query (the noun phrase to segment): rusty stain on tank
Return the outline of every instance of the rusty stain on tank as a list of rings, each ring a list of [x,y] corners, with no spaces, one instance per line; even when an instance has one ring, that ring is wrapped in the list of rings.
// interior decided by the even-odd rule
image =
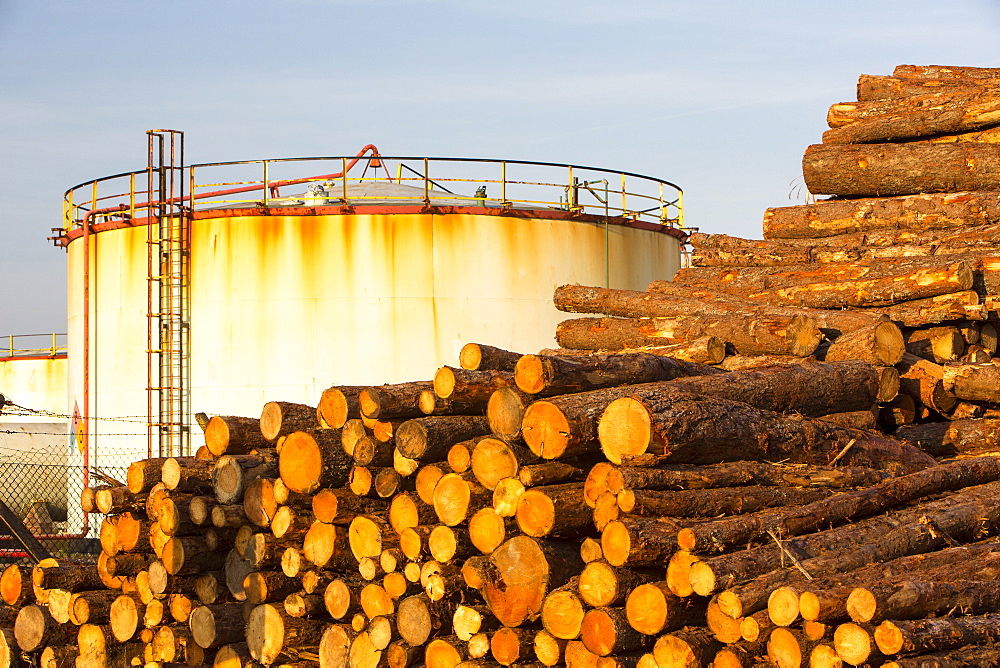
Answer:
[[[265,400],[282,400],[313,404],[328,385],[394,382],[430,378],[441,364],[455,364],[459,345],[474,340],[529,353],[552,344],[557,323],[566,317],[550,304],[555,286],[564,283],[605,285],[605,242],[608,238],[613,286],[641,290],[654,278],[670,278],[679,266],[679,243],[673,236],[623,226],[606,231],[602,224],[555,218],[540,219],[475,213],[344,213],[293,216],[241,211],[193,220],[190,259],[192,407],[213,414],[257,415]],[[93,414],[142,416],[146,409],[146,230],[145,226],[100,231],[93,286],[98,338],[93,340],[98,405]],[[82,244],[76,239],[69,244],[70,356],[81,347]],[[80,367],[70,366],[71,404],[81,391]]]

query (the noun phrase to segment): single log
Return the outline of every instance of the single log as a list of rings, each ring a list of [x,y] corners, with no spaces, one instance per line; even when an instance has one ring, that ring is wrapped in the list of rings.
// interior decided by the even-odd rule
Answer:
[[[749,642],[759,642],[767,638],[776,625],[771,621],[768,610],[763,610],[746,617],[740,619],[740,630],[743,639]]]
[[[536,657],[541,664],[547,666],[552,666],[559,665],[562,661],[567,643],[566,640],[557,638],[545,630],[536,631],[533,641],[533,646]]]
[[[323,596],[325,608],[332,618],[339,620],[347,619],[361,610],[360,593],[361,589],[360,584],[357,580],[338,578],[331,581],[324,590]]]
[[[267,441],[274,442],[281,436],[285,436],[297,431],[318,428],[316,408],[302,404],[287,402],[272,401],[265,404],[260,419],[260,427],[262,435]]]
[[[311,431],[295,431],[286,437],[279,459],[279,470],[282,479],[289,489],[301,493],[311,493],[322,487],[343,487],[347,482],[352,463],[345,455],[341,445],[341,434],[336,430],[313,430]]]
[[[918,654],[942,650],[970,644],[995,643],[1000,637],[1000,615],[983,615],[966,617],[888,621],[884,622],[875,629],[874,638],[878,647],[884,654],[893,655],[901,653]]]
[[[299,582],[286,576],[280,571],[259,571],[249,573],[244,580],[243,586],[250,604],[259,605],[265,603],[275,603],[284,600],[286,596],[299,590],[300,586]]]
[[[135,494],[140,494],[146,492],[150,492],[156,484],[160,482],[160,473],[163,465],[168,458],[153,458],[136,461],[129,465],[126,476],[128,490]]]
[[[910,580],[906,582],[881,584],[856,588],[850,594],[846,602],[846,611],[854,622],[871,622],[876,623],[886,620],[914,619],[932,616],[957,608],[964,614],[982,614],[994,612],[1000,604],[1000,583],[964,580],[949,582],[917,580]]]
[[[910,396],[914,401],[940,413],[946,413],[952,410],[957,403],[954,395],[946,389],[944,382],[944,375],[945,369],[941,366],[907,352],[900,365],[900,391]]]
[[[396,446],[399,452],[406,457],[423,461],[442,461],[447,455],[448,449],[455,443],[486,434],[490,431],[487,418],[478,416],[433,416],[408,420],[399,427],[396,434]]]
[[[208,422],[205,429],[205,443],[211,453],[216,457],[226,454],[232,455],[249,453],[254,450],[270,447],[267,440],[263,438],[260,429],[260,420],[255,418],[232,416],[214,416]]]
[[[494,370],[512,372],[521,354],[482,344],[474,343],[469,343],[464,345],[459,354],[460,365],[463,369],[474,370]]]
[[[433,391],[436,396],[445,399],[452,399],[465,402],[486,404],[492,392],[498,389],[511,386],[513,382],[513,376],[510,371],[488,370],[471,370],[447,366],[443,366],[436,371],[433,382]]]
[[[517,472],[517,478],[523,487],[533,487],[570,482],[583,481],[587,476],[587,470],[579,467],[570,461],[547,461],[534,464],[528,464],[520,467]],[[577,462],[585,466],[586,462]]]
[[[874,410],[834,413],[822,416],[818,416],[817,419],[833,423],[843,427],[865,430],[872,430],[877,429],[878,408]]]
[[[265,664],[274,663],[285,648],[299,648],[318,645],[325,630],[325,623],[319,620],[291,617],[274,604],[265,604],[252,609],[246,627],[246,637],[249,650],[254,659]]]
[[[461,559],[471,555],[474,551],[468,532],[464,530],[457,530],[447,526],[437,526],[428,537],[428,545],[429,551],[434,560],[444,564],[457,557]]]
[[[834,491],[828,488],[810,488],[749,486],[738,488],[718,488],[676,491],[644,490],[623,490],[616,495],[617,506],[622,512],[635,515],[661,517],[701,517],[712,518],[753,513],[769,508],[809,504],[831,496]]]
[[[663,580],[639,585],[629,593],[624,607],[624,611],[629,625],[635,630],[650,636],[677,630],[684,626],[699,624],[705,618],[707,601],[693,598],[682,598],[670,591],[668,584]]]
[[[827,114],[831,129],[823,133],[823,143],[875,143],[928,137],[974,131],[997,125],[1000,114],[1000,103],[995,92],[990,89],[964,87],[959,89],[930,91],[900,99],[839,103],[832,106]]]
[[[911,327],[964,319],[985,320],[988,313],[986,306],[982,303],[979,294],[974,290],[967,290],[921,299],[906,301],[883,307],[864,309],[868,312],[884,315],[900,326]]]
[[[504,479],[517,476],[522,464],[527,464],[538,460],[538,456],[522,444],[511,443],[495,438],[486,437],[477,440],[472,450],[470,465],[471,470],[477,481],[487,489],[494,490],[499,482]]]
[[[775,316],[748,318],[737,316],[689,316],[642,318],[580,318],[563,321],[557,326],[556,339],[562,347],[598,350],[618,350],[645,346],[677,343],[707,336],[716,336],[732,344],[735,351],[741,354],[788,354],[804,356],[812,354],[818,346],[822,337],[816,322],[807,316],[799,314],[791,317]],[[948,283],[949,291],[954,291]]]
[[[682,391],[660,391],[657,396],[635,393],[635,398],[625,397],[610,403],[601,416],[598,428],[602,450],[611,462],[621,463],[623,454],[639,454],[649,451],[676,461],[688,463],[706,463],[742,459],[789,460],[794,462],[811,463],[828,463],[850,443],[841,460],[844,464],[867,466],[901,472],[912,472],[934,464],[934,459],[912,446],[868,432],[855,431],[820,421],[785,417],[738,402],[689,394]]]
[[[905,334],[906,350],[913,354],[939,364],[956,360],[965,352],[965,339],[956,327],[940,326],[909,331]]]
[[[435,602],[429,599],[426,594],[419,594],[406,598],[400,602],[396,614],[397,628],[400,635],[411,646],[422,646],[434,635],[446,635],[451,632],[454,615],[454,603],[446,601]]]
[[[626,490],[688,490],[727,487],[762,486],[786,487],[791,486],[835,488],[870,486],[889,477],[888,473],[867,468],[774,464],[768,462],[738,461],[704,466],[676,465],[663,464],[655,468],[609,465],[602,482],[599,475],[595,476],[598,467],[592,469],[587,481],[592,491],[585,493],[588,498],[593,494],[608,491],[618,494]]]
[[[199,646],[206,649],[243,642],[246,630],[242,604],[236,603],[224,603],[222,604],[200,606],[191,611],[188,623],[194,642]]]
[[[18,613],[14,626],[14,634],[18,647],[27,652],[31,652],[41,648],[46,645],[64,645],[69,643],[75,634],[75,630],[68,625],[58,624],[44,607],[31,604],[22,608]]]
[[[359,439],[372,434],[359,417],[358,419],[349,419],[345,424],[341,432],[341,443],[344,451],[349,457],[353,457],[354,448]]]
[[[1000,83],[993,78],[935,79],[924,79],[906,75],[888,76],[880,76],[861,74],[859,78],[857,87],[858,101],[890,100],[936,92],[944,92],[976,90],[986,86],[992,86]],[[914,66],[899,66],[913,68]]]
[[[821,144],[808,147],[803,158],[803,172],[806,186],[812,193],[853,197],[893,196],[923,193],[953,193],[961,191],[990,190],[1000,189],[1000,147],[989,144],[964,143],[944,144],[903,143],[899,144]]]
[[[273,478],[277,477],[278,456],[273,450],[258,450],[254,455],[223,455],[216,460],[212,475],[212,485],[217,501],[222,504],[242,503],[246,488],[255,480],[259,478]]]
[[[105,487],[94,492],[93,500],[97,511],[104,514],[117,514],[127,511],[141,511],[144,507],[148,495],[140,494],[134,494],[125,486],[116,486],[112,487]]]
[[[503,544],[489,556],[489,569],[481,590],[494,615],[506,626],[517,626],[540,612],[541,605],[548,591],[564,584],[582,568],[578,552],[570,546],[553,541],[532,538],[527,536],[516,536]]]
[[[114,590],[103,590],[77,593],[72,596],[70,604],[70,621],[78,626],[87,623],[96,624],[107,624],[110,619],[111,606],[120,594]]]
[[[766,211],[764,217],[764,238],[817,238],[861,232],[878,231],[888,228],[918,233],[930,230],[963,228],[979,225],[990,225],[1000,222],[1000,195],[996,192],[952,192],[938,194],[929,192],[901,197],[879,197],[864,199],[819,201],[808,205],[773,208]],[[869,147],[856,147],[862,150]]]
[[[942,377],[945,391],[950,393],[959,398],[974,401],[983,401],[1000,404],[1000,367],[992,364],[980,364],[976,365],[961,364],[944,367]]]
[[[466,472],[470,469],[472,460],[472,451],[478,439],[472,439],[454,444],[449,450],[446,459],[449,466],[453,472],[460,473]]]
[[[340,488],[326,488],[318,491],[312,497],[311,505],[314,517],[317,521],[334,524],[349,524],[358,514],[368,514],[385,512],[390,505],[385,500],[356,495],[348,489]]]
[[[190,495],[174,495],[164,499],[159,508],[158,516],[159,529],[169,536],[182,535],[192,535],[198,532],[198,526],[191,520],[190,503],[194,497]],[[120,542],[122,541],[121,535],[123,531],[122,523],[120,520],[117,528]]]
[[[54,560],[50,561],[41,561],[32,570],[32,582],[35,587],[46,589],[60,589],[68,591],[83,591],[99,588],[102,584],[94,563],[76,561],[68,559]]]
[[[483,415],[486,410],[486,400],[479,402],[471,402],[450,398],[444,399],[438,396],[432,391],[425,391],[421,393],[418,403],[421,411],[425,415]]]
[[[861,328],[840,336],[826,350],[824,360],[830,362],[849,360],[859,360],[878,366],[891,366],[900,362],[907,348],[900,330],[893,322],[883,321],[868,327]]]
[[[488,554],[500,546],[507,538],[511,536],[516,528],[515,524],[511,519],[500,514],[493,508],[483,508],[478,511],[469,519],[468,528],[469,539],[474,547],[484,554]]]
[[[201,536],[174,536],[165,544],[162,557],[163,564],[170,575],[188,575],[221,568],[224,564],[224,557],[216,552],[210,551]]]
[[[767,642],[767,662],[783,668],[803,665],[804,661],[809,657],[813,648],[817,643],[809,639],[800,631],[794,631],[780,627],[772,629]]]
[[[550,535],[578,534],[593,525],[593,512],[583,499],[583,482],[575,482],[527,489],[520,497],[515,517],[519,528],[524,534],[538,538]]]
[[[492,655],[500,665],[507,666],[526,660],[530,654],[535,634],[535,630],[518,628],[501,628],[490,637],[490,647]]]
[[[333,386],[323,391],[317,409],[317,419],[322,427],[338,429],[342,428],[349,419],[357,419],[361,418],[359,402],[360,393],[366,388],[362,386]]]
[[[601,546],[604,557],[612,566],[652,566],[666,564],[677,549],[677,533],[683,525],[668,518],[644,518],[624,516],[605,525],[601,538]]]
[[[386,420],[396,418],[415,418],[424,415],[419,406],[419,399],[421,392],[434,389],[432,381],[414,381],[405,383],[389,384],[376,387],[366,387],[359,396],[359,403],[362,416],[374,419]]]
[[[303,539],[302,556],[315,566],[343,569],[348,567],[354,559],[350,551],[347,528],[340,526],[330,525],[320,522],[314,522]]]
[[[436,518],[434,507],[421,501],[417,495],[404,492],[393,497],[388,512],[388,520],[394,531],[400,533],[404,529],[432,523]]]
[[[552,356],[526,355],[521,358],[515,371],[514,378],[518,388],[529,394],[547,396],[580,392],[628,384],[635,384],[669,380],[689,376],[719,374],[723,372],[713,367],[642,353],[577,356]]]
[[[23,566],[13,564],[6,567],[0,577],[0,598],[8,605],[20,608],[33,600],[32,576],[29,570]]]
[[[565,584],[550,591],[544,598],[540,612],[540,617],[544,630],[556,638],[563,640],[573,640],[579,638],[583,621],[587,608],[578,590],[579,578],[574,576]]]
[[[905,426],[897,430],[897,437],[909,440],[925,451],[936,456],[951,456],[957,453],[994,452],[1000,451],[1000,419],[963,419],[942,423],[930,423]]]
[[[455,526],[471,517],[478,510],[492,505],[492,493],[477,482],[470,473],[460,474],[451,473],[442,476],[435,487],[433,507],[440,522],[448,526]]]
[[[490,431],[500,438],[509,441],[514,441],[520,438],[522,420],[526,407],[533,399],[527,394],[513,387],[505,387],[497,390],[491,395],[487,405],[487,415]]]
[[[653,649],[653,654],[658,666],[674,666],[681,668],[709,665],[717,652],[721,649],[721,645],[706,628],[690,627],[661,636],[656,642]]]
[[[697,286],[688,285],[673,281],[653,280],[646,289],[651,293],[714,303],[718,309],[739,310],[745,312],[764,312],[777,316],[793,317],[797,315],[806,315],[814,320],[819,328],[827,335],[836,336],[879,322],[881,318],[875,314],[862,311],[828,310],[769,305],[745,299],[746,290],[733,289],[730,285],[737,275],[742,276],[745,272],[734,270],[738,273],[728,272],[720,276],[718,280],[701,281]],[[790,272],[809,272],[815,269],[817,265],[803,265],[797,268],[789,268]],[[700,270],[685,270],[684,277]],[[717,271],[710,274],[717,275]]]

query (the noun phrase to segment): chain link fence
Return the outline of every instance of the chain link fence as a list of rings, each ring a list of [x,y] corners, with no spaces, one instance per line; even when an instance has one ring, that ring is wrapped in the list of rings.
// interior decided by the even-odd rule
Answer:
[[[0,454],[0,499],[39,541],[53,557],[96,558],[100,551],[98,533],[102,516],[94,513],[88,515],[81,510],[80,495],[84,482],[84,467],[66,464],[67,458],[64,452],[49,450],[36,451],[7,451]],[[0,526],[0,565],[6,566],[14,563],[33,565],[34,561],[15,538],[7,534],[6,527]],[[127,467],[101,467],[99,472],[125,484]]]

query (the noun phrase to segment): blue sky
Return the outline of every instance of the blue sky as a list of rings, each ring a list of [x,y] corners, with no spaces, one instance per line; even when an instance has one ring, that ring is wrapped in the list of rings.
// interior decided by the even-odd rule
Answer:
[[[450,0],[312,0],[130,1],[0,0],[0,286],[0,335],[65,331],[65,254],[44,240],[59,222],[61,193],[81,181],[145,167],[145,130],[165,126],[186,131],[189,162],[349,154],[372,142],[385,154],[509,158],[583,164],[643,173],[672,181],[684,188],[688,223],[704,230],[758,238],[764,208],[799,203],[800,162],[805,146],[819,141],[829,105],[852,99],[858,74],[888,74],[900,63],[1000,66],[1000,3],[996,0],[907,0],[654,2],[645,0],[457,2]]]

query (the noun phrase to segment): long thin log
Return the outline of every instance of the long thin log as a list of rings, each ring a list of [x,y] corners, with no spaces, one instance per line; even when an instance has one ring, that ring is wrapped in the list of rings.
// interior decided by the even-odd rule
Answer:
[[[988,144],[960,143],[948,144],[897,143],[893,144],[821,144],[808,147],[803,158],[803,172],[806,186],[812,193],[850,197],[896,196],[923,193],[953,193],[962,191],[995,190],[1000,188],[1000,146]]]

